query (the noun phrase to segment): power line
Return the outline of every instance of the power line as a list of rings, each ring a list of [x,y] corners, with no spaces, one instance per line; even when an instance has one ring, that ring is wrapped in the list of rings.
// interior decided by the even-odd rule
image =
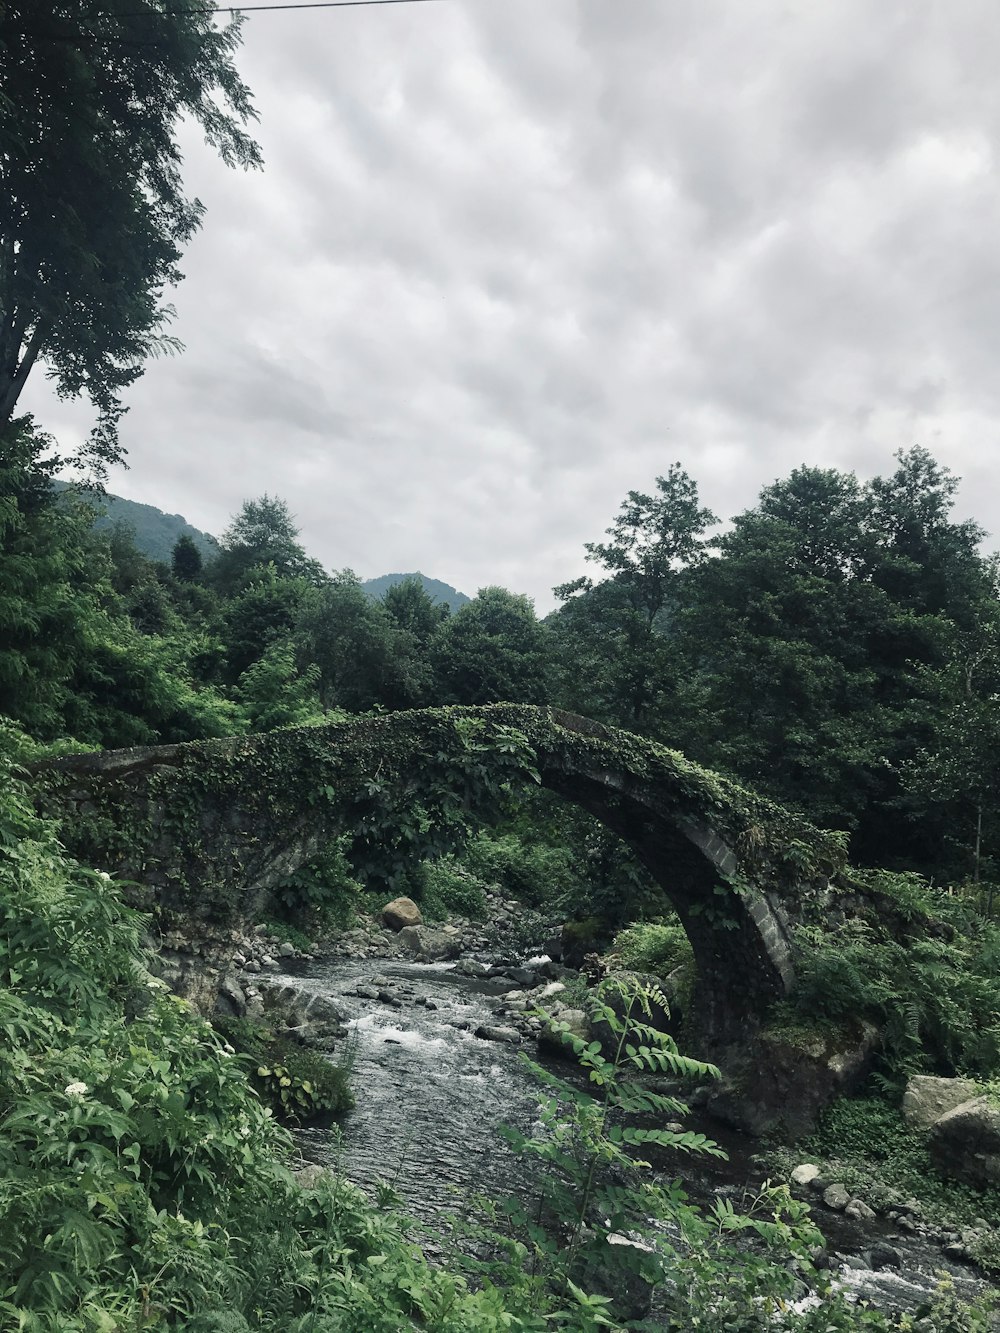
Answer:
[[[349,7],[376,7],[384,5],[439,3],[441,0],[294,0],[291,3],[260,4],[220,6],[196,6],[168,9],[148,9],[140,11],[90,10],[79,17],[82,21],[106,17],[114,19],[156,19],[174,16],[208,16],[218,14],[234,15],[253,12],[307,10]],[[100,39],[84,33],[65,34],[45,33],[29,29],[9,29],[0,23],[0,40],[5,36],[32,36],[51,41],[96,41]],[[119,38],[121,45],[157,45]]]
[[[98,17],[131,18],[218,14],[288,10],[324,9],[342,7],[376,6],[394,4],[436,3],[440,0],[304,0],[296,3],[213,6],[147,10],[123,13],[110,10],[89,11],[84,17]]]

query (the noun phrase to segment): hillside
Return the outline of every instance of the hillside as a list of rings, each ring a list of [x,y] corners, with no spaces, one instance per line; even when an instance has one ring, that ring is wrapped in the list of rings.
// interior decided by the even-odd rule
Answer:
[[[428,577],[419,572],[410,574],[402,573],[393,573],[362,581],[362,588],[374,600],[381,600],[389,589],[407,578],[414,577],[420,580],[425,590],[434,602],[448,605],[452,613],[471,600],[467,595],[439,580]]]
[[[216,538],[193,527],[180,514],[168,514],[153,505],[136,502],[112,495],[106,494],[94,498],[94,504],[105,512],[96,520],[95,528],[108,528],[120,522],[127,524],[134,530],[136,546],[151,559],[169,564],[173,549],[179,537],[185,535],[192,539],[204,559],[212,559],[217,549]],[[69,488],[66,482],[54,482],[56,488],[63,490]]]

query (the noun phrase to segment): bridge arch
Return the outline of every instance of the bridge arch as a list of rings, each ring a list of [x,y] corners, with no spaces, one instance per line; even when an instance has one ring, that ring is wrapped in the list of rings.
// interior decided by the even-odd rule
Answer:
[[[697,970],[692,1012],[708,1046],[731,1040],[794,986],[794,958],[787,925],[810,882],[826,882],[843,857],[837,842],[779,807],[650,741],[555,710],[522,705],[413,711],[222,740],[72,756],[33,765],[41,809],[62,816],[64,841],[91,864],[147,886],[163,910],[214,919],[246,919],[259,910],[269,890],[337,833],[359,826],[373,838],[385,837],[410,808],[430,802],[441,824],[478,800],[490,783],[533,779],[589,812],[631,846],[678,913],[692,945]]]

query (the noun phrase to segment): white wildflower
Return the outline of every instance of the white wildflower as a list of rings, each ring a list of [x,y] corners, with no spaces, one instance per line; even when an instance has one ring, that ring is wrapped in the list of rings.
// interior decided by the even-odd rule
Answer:
[[[70,1083],[65,1087],[64,1091],[66,1095],[75,1096],[81,1096],[87,1093],[88,1089],[88,1085],[83,1082],[76,1081]]]

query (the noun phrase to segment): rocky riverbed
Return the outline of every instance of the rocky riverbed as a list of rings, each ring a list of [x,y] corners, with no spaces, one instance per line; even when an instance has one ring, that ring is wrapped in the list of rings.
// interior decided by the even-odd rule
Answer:
[[[528,1131],[538,1114],[539,1088],[517,1052],[547,1061],[559,1052],[539,1008],[583,1036],[590,1035],[585,1010],[586,976],[555,961],[543,948],[557,940],[557,925],[498,897],[491,905],[490,926],[460,918],[439,925],[371,919],[302,951],[264,930],[200,943],[195,954],[184,939],[167,939],[161,952],[161,973],[179,989],[199,990],[198,974],[214,973],[219,1006],[228,1013],[269,1018],[340,1060],[349,1050],[357,1105],[338,1131],[299,1131],[299,1145],[306,1161],[335,1167],[372,1192],[389,1183],[407,1210],[432,1228],[479,1194],[494,1200],[531,1186],[498,1130],[503,1123]],[[932,1292],[942,1273],[970,1298],[987,1284],[968,1261],[973,1237],[963,1232],[943,1232],[925,1222],[914,1200],[881,1212],[805,1161],[791,1172],[791,1188],[809,1200],[828,1247],[817,1259],[861,1298],[890,1310],[913,1310]],[[728,1162],[688,1158],[676,1164],[690,1196],[707,1204],[720,1195],[739,1202],[757,1193],[764,1179],[756,1142],[695,1114],[687,1126],[707,1133],[727,1148]]]

